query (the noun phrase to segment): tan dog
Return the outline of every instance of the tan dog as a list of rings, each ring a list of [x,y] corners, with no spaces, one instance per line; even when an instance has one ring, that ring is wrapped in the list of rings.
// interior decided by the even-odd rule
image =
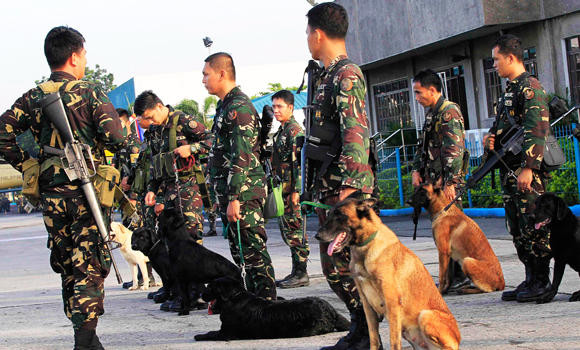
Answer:
[[[350,270],[353,275],[364,309],[369,331],[371,349],[378,349],[380,345],[378,326],[379,315],[384,315],[390,325],[390,349],[401,349],[401,336],[411,343],[414,349],[458,349],[461,337],[456,321],[436,287],[432,278],[418,257],[401,243],[395,234],[383,224],[372,208],[376,200],[362,201],[350,198],[339,203],[332,209],[328,218],[316,237],[323,241],[331,242],[328,248],[328,255],[341,251],[345,246],[350,246],[351,257]]]
[[[450,285],[448,270],[451,258],[460,264],[464,273],[469,277],[476,288],[466,288],[464,292],[473,293],[499,291],[504,289],[505,283],[501,266],[486,237],[478,225],[453,204],[446,212],[444,207],[450,202],[440,189],[434,189],[433,185],[429,184],[421,187],[415,192],[409,202],[414,207],[422,206],[426,208],[431,215],[433,236],[439,253],[439,289],[441,293],[445,293]]]
[[[127,261],[132,273],[132,281],[133,283],[129,290],[134,290],[138,289],[145,290],[149,289],[149,278],[146,263],[150,260],[141,251],[134,251],[131,247],[131,239],[133,232],[120,223],[118,222],[111,222],[111,228],[110,239],[120,244],[120,251],[123,257]],[[140,288],[138,285],[138,272],[137,265],[140,269],[143,277],[143,284]]]

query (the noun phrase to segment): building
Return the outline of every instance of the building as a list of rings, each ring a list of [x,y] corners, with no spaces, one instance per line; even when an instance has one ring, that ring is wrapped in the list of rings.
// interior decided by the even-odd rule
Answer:
[[[492,67],[491,52],[492,45],[500,34],[514,34],[522,39],[525,49],[525,64],[530,73],[537,75],[547,91],[569,99],[574,103],[580,103],[580,0],[438,0],[434,1],[414,0],[389,1],[383,0],[335,0],[346,8],[350,22],[347,38],[347,48],[350,58],[362,67],[368,86],[367,104],[373,132],[391,133],[399,128],[413,128],[418,130],[422,127],[424,116],[423,108],[414,100],[412,89],[412,77],[421,70],[430,68],[438,72],[443,79],[446,92],[449,99],[460,104],[465,120],[466,129],[486,129],[490,127],[495,113],[497,99],[505,85]]]

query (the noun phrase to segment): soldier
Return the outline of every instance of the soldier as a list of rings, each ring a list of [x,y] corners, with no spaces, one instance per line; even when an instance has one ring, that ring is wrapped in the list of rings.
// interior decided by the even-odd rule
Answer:
[[[69,181],[62,167],[59,157],[49,153],[48,148],[64,148],[58,132],[43,114],[40,102],[48,92],[59,91],[74,134],[78,141],[91,146],[96,163],[103,162],[105,148],[115,151],[124,147],[125,133],[114,107],[103,92],[95,85],[82,80],[86,64],[86,51],[84,47],[84,37],[75,29],[62,26],[53,28],[46,36],[44,50],[51,72],[49,80],[30,90],[17,100],[0,118],[0,155],[16,169],[22,171],[23,163],[32,160],[27,152],[21,149],[16,142],[16,136],[29,129],[40,148],[39,160],[41,171],[39,182],[44,221],[49,236],[47,246],[51,250],[50,261],[52,269],[61,275],[64,312],[72,322],[75,334],[75,349],[104,349],[95,333],[99,316],[103,314],[104,280],[109,273],[111,261],[110,252],[106,249],[79,183]]]
[[[134,111],[144,121],[150,120],[155,127],[151,132],[149,145],[152,156],[152,174],[147,184],[147,193],[144,200],[146,206],[154,206],[154,211],[157,216],[167,207],[178,208],[184,216],[186,230],[197,243],[202,244],[202,231],[203,227],[202,202],[199,185],[194,172],[199,165],[199,154],[208,152],[209,147],[207,131],[203,123],[196,121],[196,118],[179,111],[174,111],[172,107],[164,104],[152,91],[148,90],[141,93],[135,100]],[[162,305],[161,309],[165,311],[175,311],[180,309],[181,299],[176,297],[173,301]],[[202,308],[205,304],[198,300],[195,308]],[[198,286],[193,286],[194,294],[199,292]]]
[[[551,290],[549,275],[549,264],[551,257],[551,249],[549,245],[549,232],[545,227],[537,231],[529,222],[529,215],[533,212],[535,199],[546,190],[546,174],[540,169],[544,153],[545,139],[549,131],[549,112],[547,96],[538,79],[526,72],[523,62],[523,50],[521,40],[513,35],[502,35],[495,43],[492,50],[492,57],[494,61],[494,67],[500,77],[508,79],[506,90],[500,99],[498,105],[498,111],[495,122],[484,141],[485,146],[490,150],[499,149],[506,131],[516,124],[524,128],[524,138],[521,152],[515,156],[508,152],[503,159],[505,165],[500,167],[507,230],[512,236],[518,257],[525,267],[526,279],[513,290],[503,292],[501,300],[525,302],[537,300],[543,294]],[[510,170],[518,177],[508,175]]]
[[[443,190],[450,202],[455,198],[459,185],[463,184],[465,175],[464,161],[469,161],[466,156],[464,122],[460,107],[456,104],[444,98],[441,92],[442,84],[438,75],[430,69],[419,72],[414,78],[413,87],[416,99],[423,107],[428,108],[425,118],[425,122],[413,164],[412,181],[413,187],[417,187],[424,183],[429,183]],[[451,259],[452,263],[449,270],[451,285],[448,291],[457,291],[470,284],[469,278],[464,274],[460,265]],[[455,203],[461,209],[461,200]]]
[[[222,221],[228,225],[227,235],[232,256],[238,265],[245,264],[247,289],[257,295],[272,300],[276,300],[276,291],[274,269],[266,247],[267,236],[264,228],[263,207],[265,203],[266,191],[264,170],[259,161],[260,153],[260,122],[258,114],[248,97],[235,84],[235,68],[232,57],[228,54],[219,52],[206,58],[203,70],[203,83],[209,93],[220,98],[218,103],[212,131],[214,138],[209,161],[211,183],[214,188]]]
[[[294,106],[294,96],[289,90],[282,90],[275,93],[272,97],[272,105],[275,117],[281,124],[273,139],[273,155],[272,164],[273,172],[282,182],[282,190],[285,207],[283,216],[279,217],[279,225],[283,240],[290,248],[292,259],[292,273],[276,283],[279,288],[293,288],[309,285],[309,278],[306,270],[309,251],[308,242],[302,227],[302,217],[299,203],[301,188],[300,163],[300,150],[295,139],[304,135],[303,130],[293,116]]]
[[[215,192],[211,183],[210,174],[208,163],[202,165],[204,170],[205,178],[208,189],[208,195],[212,204],[206,207],[204,204],[204,209],[208,217],[209,231],[203,235],[206,237],[215,236],[217,235],[216,223],[217,215],[217,202],[215,196]]]
[[[306,143],[309,168],[313,164],[318,164],[313,187],[304,190],[313,192],[316,200],[328,205],[333,205],[351,195],[361,198],[369,198],[373,191],[374,176],[369,161],[370,146],[368,123],[365,108],[366,85],[363,74],[358,66],[347,58],[345,39],[348,28],[348,20],[346,10],[336,3],[322,3],[312,8],[308,13],[307,38],[308,46],[313,58],[323,62],[324,70],[318,82],[314,100],[314,116],[307,140],[311,138],[321,138],[317,147],[326,147],[325,152],[313,152],[310,143]],[[323,272],[331,288],[346,305],[351,315],[351,327],[349,333],[334,346],[324,349],[369,349],[368,330],[363,308],[354,281],[349,275],[350,249],[345,249],[339,254],[327,255],[328,243],[320,243],[320,253]],[[322,210],[318,210],[320,225],[325,221],[327,213]],[[322,136],[313,134],[313,130],[321,131]],[[322,154],[324,159],[318,158]],[[330,158],[330,154],[337,155]]]

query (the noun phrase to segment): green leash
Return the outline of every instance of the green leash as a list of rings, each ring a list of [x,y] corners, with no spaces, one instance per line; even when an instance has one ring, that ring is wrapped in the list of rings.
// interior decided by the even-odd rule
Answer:
[[[237,229],[237,235],[239,251],[241,274],[242,279],[244,287],[247,291],[246,279],[244,278],[246,277],[245,264],[242,247],[241,241],[240,226],[239,220],[236,221]],[[223,234],[224,239],[227,238],[227,233],[229,229],[229,223],[230,225],[229,221],[226,225],[225,230]]]
[[[320,203],[313,202],[309,201],[304,201],[299,203],[301,204],[299,205],[306,205],[323,209],[328,210],[332,208],[332,206]]]

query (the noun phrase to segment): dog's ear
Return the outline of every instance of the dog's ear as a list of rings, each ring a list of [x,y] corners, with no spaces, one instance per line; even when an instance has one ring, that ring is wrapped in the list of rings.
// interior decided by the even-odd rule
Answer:
[[[363,218],[370,218],[370,212],[377,201],[373,198],[369,198],[371,199],[359,200],[357,203],[357,216],[362,219]]]
[[[557,220],[561,221],[565,218],[569,210],[569,209],[564,200],[559,197],[555,196],[554,195],[556,203],[556,216]]]

